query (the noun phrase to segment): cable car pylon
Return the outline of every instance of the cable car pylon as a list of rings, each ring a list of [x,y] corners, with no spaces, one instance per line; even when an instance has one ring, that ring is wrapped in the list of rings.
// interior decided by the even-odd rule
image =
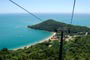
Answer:
[[[63,57],[63,40],[64,34],[64,30],[65,29],[61,30],[60,41],[59,46],[60,44],[59,51],[59,60],[64,60]],[[71,24],[72,25],[74,14],[75,7],[76,1],[76,0],[74,0],[73,8],[71,17],[71,21],[70,26]],[[69,34],[71,32],[69,29]],[[71,30],[71,26],[69,27]]]

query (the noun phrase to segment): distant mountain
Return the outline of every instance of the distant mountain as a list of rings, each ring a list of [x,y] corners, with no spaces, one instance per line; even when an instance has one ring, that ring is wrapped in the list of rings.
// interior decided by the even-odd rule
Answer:
[[[52,31],[58,30],[62,30],[66,31],[71,30],[71,32],[75,33],[76,32],[90,32],[90,28],[84,26],[80,26],[72,25],[61,22],[56,21],[52,19],[48,19],[50,20],[47,20],[38,24],[30,26],[27,27],[29,28],[41,30]]]

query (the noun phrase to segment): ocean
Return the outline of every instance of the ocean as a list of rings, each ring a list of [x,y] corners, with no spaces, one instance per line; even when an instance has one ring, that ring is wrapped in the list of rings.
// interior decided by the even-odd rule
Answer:
[[[40,23],[41,21],[40,21],[32,16],[28,14],[0,14],[0,49],[4,48],[13,49],[18,48],[23,46],[27,46],[28,45],[33,44],[42,40],[46,38],[52,34],[51,32],[44,31],[31,29],[27,28],[28,25],[32,25]],[[54,20],[70,24],[71,14],[54,14],[50,13],[52,14],[42,13],[44,14],[35,14],[42,19],[42,21],[44,21],[48,19],[54,19]],[[74,17],[73,23],[74,25],[78,25],[90,27],[90,14],[75,14]]]

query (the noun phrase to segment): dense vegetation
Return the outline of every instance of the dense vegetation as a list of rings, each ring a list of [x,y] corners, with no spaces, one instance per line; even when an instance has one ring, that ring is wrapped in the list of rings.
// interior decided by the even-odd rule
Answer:
[[[82,26],[78,26],[67,24],[60,22],[50,19],[48,20],[47,20],[41,23],[35,25],[29,26],[27,27],[34,29],[44,30],[51,31],[59,30],[63,30],[67,32],[69,29],[69,27],[72,33],[81,32],[90,32],[90,28]]]
[[[57,40],[55,41],[51,41],[47,42],[39,43],[28,48],[25,47],[24,49],[19,49],[15,51],[13,50],[8,50],[5,48],[0,51],[0,60],[58,60],[59,50],[59,41]],[[63,59],[66,60],[90,60],[90,35],[87,36],[77,37],[75,40],[69,41],[68,42],[64,41],[63,52]]]
[[[64,44],[64,60],[90,60],[90,35],[86,36],[78,37],[74,40],[72,41],[68,41],[70,42]]]

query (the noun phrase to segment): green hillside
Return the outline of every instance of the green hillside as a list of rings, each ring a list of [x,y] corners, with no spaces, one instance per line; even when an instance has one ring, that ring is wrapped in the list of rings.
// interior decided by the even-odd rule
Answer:
[[[29,28],[36,29],[50,31],[61,30],[65,30],[67,32],[69,29],[69,27],[72,33],[79,32],[90,32],[90,28],[84,26],[80,26],[72,25],[60,22],[50,19],[48,20],[47,20],[38,24],[30,26],[27,27]]]

